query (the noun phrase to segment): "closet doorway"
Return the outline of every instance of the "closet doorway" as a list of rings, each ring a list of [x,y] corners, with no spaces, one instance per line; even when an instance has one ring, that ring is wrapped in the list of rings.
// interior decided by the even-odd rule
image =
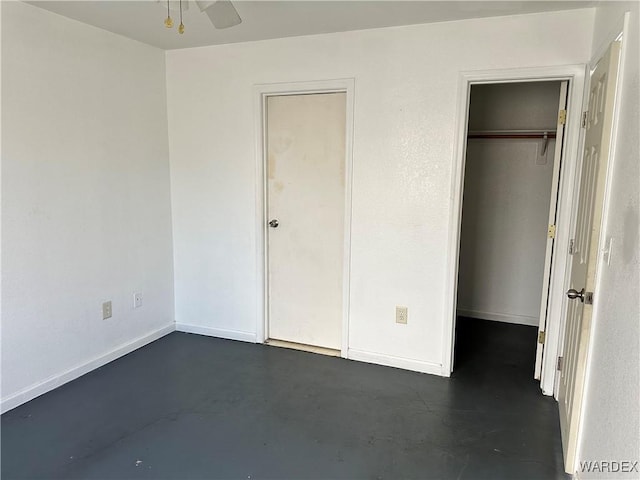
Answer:
[[[504,355],[514,348],[522,355],[520,362],[536,379],[540,378],[547,320],[548,298],[554,251],[559,183],[562,164],[567,103],[568,81],[535,81],[471,85],[470,94],[459,251],[455,361],[466,360],[482,361],[487,359],[471,359],[466,351],[471,336],[482,343],[482,336],[491,337],[491,354]]]

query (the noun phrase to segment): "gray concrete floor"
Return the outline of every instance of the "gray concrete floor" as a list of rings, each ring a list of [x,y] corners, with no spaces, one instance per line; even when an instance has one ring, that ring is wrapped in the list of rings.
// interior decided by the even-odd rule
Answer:
[[[296,351],[180,333],[174,333],[13,410],[2,416],[2,478],[170,479],[238,478],[469,479],[541,479],[564,478],[556,401],[543,396],[532,377],[536,328],[461,319],[458,330],[456,371],[450,379]]]

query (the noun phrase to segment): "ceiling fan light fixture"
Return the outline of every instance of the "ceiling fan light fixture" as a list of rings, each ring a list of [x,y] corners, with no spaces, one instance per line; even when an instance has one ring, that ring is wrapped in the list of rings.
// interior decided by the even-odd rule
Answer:
[[[242,20],[234,6],[230,0],[195,0],[196,4],[202,12],[206,13],[213,25],[218,29],[224,29],[232,27],[242,23]],[[155,0],[160,4],[164,5],[166,1],[167,16],[163,24],[168,28],[172,28],[174,24],[171,14],[172,11],[178,11],[180,22],[178,26],[178,33],[182,35],[185,31],[185,27],[183,21],[183,10],[188,9],[188,0]]]

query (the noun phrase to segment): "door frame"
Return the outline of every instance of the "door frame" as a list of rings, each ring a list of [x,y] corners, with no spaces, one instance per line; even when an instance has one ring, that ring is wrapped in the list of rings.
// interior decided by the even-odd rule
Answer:
[[[546,81],[569,81],[569,89],[565,135],[565,147],[558,191],[556,226],[556,243],[553,254],[548,304],[549,310],[545,336],[544,355],[541,376],[541,389],[545,395],[553,395],[561,327],[559,319],[563,319],[564,289],[568,262],[566,253],[570,241],[572,200],[574,195],[576,171],[582,139],[581,130],[581,116],[584,109],[584,90],[588,67],[584,64],[558,66],[462,72],[459,77],[454,153],[450,192],[449,233],[447,257],[447,282],[445,290],[445,314],[442,344],[442,374],[449,377],[453,369],[457,307],[458,273],[467,136],[469,103],[471,86],[477,84],[489,84]]]
[[[268,253],[267,210],[268,206],[266,128],[266,102],[268,97],[307,94],[346,93],[345,169],[344,230],[342,323],[341,340],[341,356],[347,359],[349,326],[351,243],[353,152],[353,133],[355,80],[352,78],[340,79],[283,83],[259,84],[253,86],[256,152],[256,205],[255,214],[256,222],[257,294],[256,343],[263,343],[267,340],[268,330],[268,300]]]

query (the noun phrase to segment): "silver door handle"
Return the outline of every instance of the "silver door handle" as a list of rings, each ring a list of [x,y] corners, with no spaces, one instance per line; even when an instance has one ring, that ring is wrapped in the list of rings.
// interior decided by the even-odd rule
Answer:
[[[574,299],[579,298],[580,302],[584,303],[585,297],[585,289],[583,288],[578,292],[577,290],[573,289],[569,289],[566,293],[569,299]]]
[[[269,221],[269,223],[268,223],[271,228],[277,228],[279,224],[279,221],[276,219],[272,219],[274,220]]]

